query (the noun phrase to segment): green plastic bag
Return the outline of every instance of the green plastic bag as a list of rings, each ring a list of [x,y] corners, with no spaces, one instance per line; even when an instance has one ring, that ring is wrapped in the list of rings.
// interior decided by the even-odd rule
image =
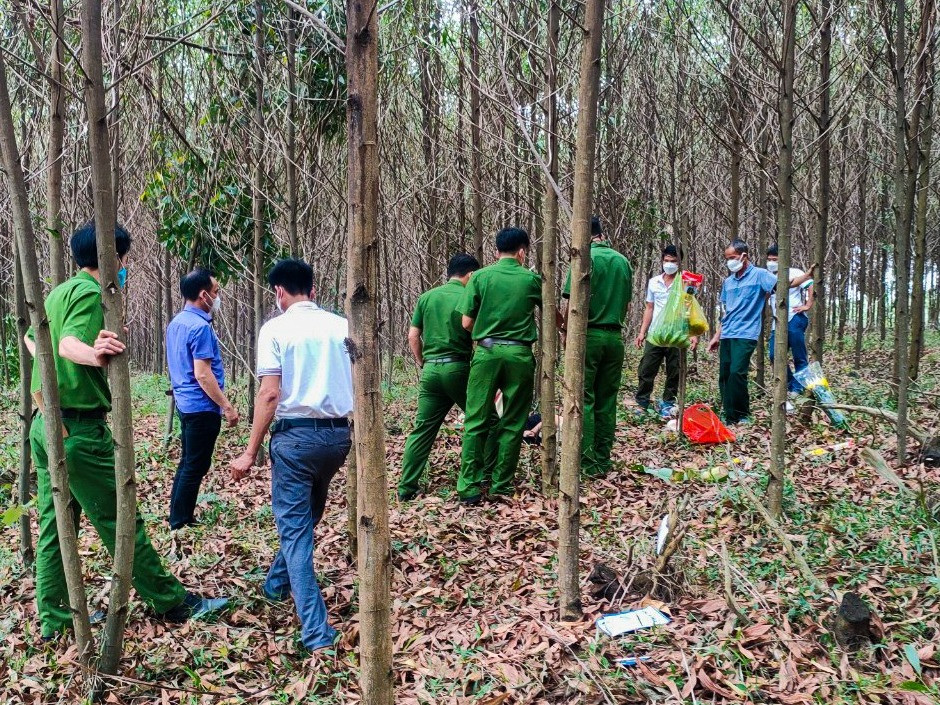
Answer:
[[[684,349],[691,346],[691,335],[700,335],[707,332],[707,322],[694,295],[686,292],[682,277],[676,277],[670,288],[668,298],[662,310],[653,322],[648,338],[650,344],[657,347],[676,348]],[[690,317],[695,329],[690,332]]]

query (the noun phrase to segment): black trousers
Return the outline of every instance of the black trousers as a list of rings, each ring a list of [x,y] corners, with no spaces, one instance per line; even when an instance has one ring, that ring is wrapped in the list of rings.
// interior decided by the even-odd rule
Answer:
[[[180,413],[182,452],[171,493],[169,519],[171,529],[177,529],[183,526],[194,523],[194,511],[201,483],[211,466],[215,444],[221,429],[221,415],[215,412],[198,412],[194,413]]]
[[[656,378],[661,366],[665,361],[666,377],[662,398],[664,402],[675,403],[678,392],[680,371],[679,366],[679,349],[654,346],[647,342],[644,349],[644,353],[638,371],[638,385],[635,398],[639,406],[645,409],[649,406]]]

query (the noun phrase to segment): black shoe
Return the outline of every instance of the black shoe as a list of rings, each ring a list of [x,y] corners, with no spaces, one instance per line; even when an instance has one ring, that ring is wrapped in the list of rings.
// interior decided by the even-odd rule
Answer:
[[[472,497],[464,498],[460,498],[460,503],[466,506],[475,506],[481,504],[482,500],[482,495],[477,495]]]
[[[228,605],[228,598],[209,599],[192,593],[187,592],[182,603],[158,615],[165,621],[176,624],[180,624],[192,619],[198,620],[223,609]]]
[[[399,492],[398,497],[399,501],[405,502],[410,501],[414,499],[418,496],[419,492],[417,491],[409,491],[405,492]]]

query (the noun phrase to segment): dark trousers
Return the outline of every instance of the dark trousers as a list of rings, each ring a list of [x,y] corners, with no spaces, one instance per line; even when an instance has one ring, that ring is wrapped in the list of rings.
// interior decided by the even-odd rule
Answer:
[[[737,338],[724,338],[720,340],[719,359],[719,385],[723,415],[727,423],[736,423],[748,417],[750,413],[748,383],[748,376],[751,357],[756,347],[757,341]]]
[[[263,591],[272,599],[284,599],[291,593],[301,624],[301,638],[303,645],[312,650],[331,644],[336,634],[335,629],[329,625],[326,607],[317,583],[314,566],[314,531],[323,514],[331,480],[344,463],[351,447],[349,428],[327,428],[295,427],[273,434],[270,444],[272,491],[272,507],[280,542],[279,550],[269,570]]]
[[[809,322],[806,313],[798,313],[788,322],[788,348],[792,352],[794,365],[793,369],[787,364],[787,380],[788,392],[801,393],[804,388],[795,378],[794,371],[799,371],[808,366],[808,354],[805,337]],[[774,351],[775,331],[771,333],[769,344],[769,354],[772,365],[774,361]]]
[[[216,441],[221,430],[221,415],[216,412],[197,412],[195,413],[180,413],[182,451],[180,461],[174,481],[171,493],[169,519],[171,529],[177,529],[194,522],[194,511],[201,483],[211,466]]]
[[[654,387],[655,379],[664,360],[665,361],[666,377],[663,393],[663,401],[672,403],[677,399],[680,373],[679,366],[679,349],[654,346],[646,342],[643,355],[638,372],[638,385],[635,398],[639,406],[645,409],[649,406]]]

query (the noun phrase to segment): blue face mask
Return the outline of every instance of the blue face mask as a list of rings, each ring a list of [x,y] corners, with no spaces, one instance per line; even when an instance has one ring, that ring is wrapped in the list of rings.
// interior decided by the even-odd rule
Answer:
[[[119,287],[124,290],[126,284],[127,278],[127,271],[125,267],[123,267],[117,272]]]

